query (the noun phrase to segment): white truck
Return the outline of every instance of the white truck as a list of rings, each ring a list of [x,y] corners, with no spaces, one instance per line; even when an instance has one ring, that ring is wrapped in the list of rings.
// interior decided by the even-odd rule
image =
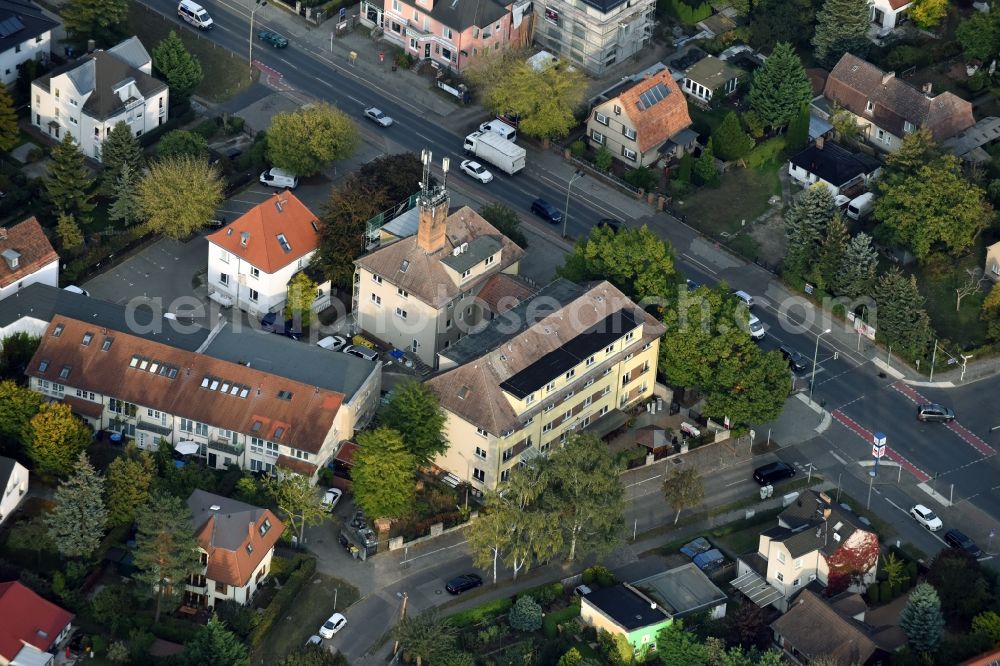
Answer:
[[[525,167],[526,151],[521,147],[507,140],[495,133],[487,131],[477,131],[465,137],[464,148],[465,152],[496,167],[511,176]]]

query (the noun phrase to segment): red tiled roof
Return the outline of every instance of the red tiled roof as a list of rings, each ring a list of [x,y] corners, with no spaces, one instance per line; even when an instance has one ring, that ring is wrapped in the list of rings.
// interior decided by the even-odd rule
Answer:
[[[208,236],[209,242],[246,261],[266,273],[272,274],[317,248],[320,238],[316,216],[291,191],[282,191],[261,203],[222,229]],[[283,235],[288,247],[287,251],[279,240],[278,235]],[[242,245],[246,237],[246,247]]]
[[[6,287],[39,270],[59,258],[35,217],[31,217],[9,228],[0,228],[0,253],[10,250],[19,253],[17,269],[10,269],[6,261],[0,259],[0,288]]]
[[[99,418],[103,413],[103,404],[86,400],[73,396],[64,396],[62,401],[69,406],[74,413],[95,418]]]
[[[689,115],[686,98],[673,78],[669,69],[664,70],[641,81],[620,94],[618,98],[623,111],[631,120],[635,129],[640,152],[643,153],[663,143],[678,132],[690,126],[692,122]],[[640,105],[640,96],[659,84],[665,86],[669,92],[664,98],[650,106],[644,104]]]
[[[46,600],[18,581],[0,583],[0,658],[11,661],[23,647],[23,642],[30,644],[44,652],[49,650],[60,633],[73,619],[73,614]]]
[[[494,315],[499,315],[509,310],[531,296],[534,290],[523,278],[505,273],[497,273],[487,280],[482,289],[477,296]]]
[[[310,477],[316,472],[317,468],[315,464],[283,454],[280,454],[275,462],[276,466],[287,468],[299,474]]]
[[[357,444],[350,441],[346,441],[341,444],[340,448],[335,456],[335,460],[347,465],[352,465],[354,455],[358,448]]]

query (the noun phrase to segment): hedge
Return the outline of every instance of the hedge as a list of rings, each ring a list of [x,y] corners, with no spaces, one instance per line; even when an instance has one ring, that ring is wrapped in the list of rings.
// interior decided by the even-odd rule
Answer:
[[[182,644],[186,643],[193,639],[199,631],[201,627],[186,620],[182,620],[168,616],[162,616],[159,622],[153,623],[149,628],[150,633],[159,638],[166,641]]]
[[[470,609],[451,615],[448,619],[451,624],[458,628],[463,628],[473,626],[478,624],[485,620],[493,618],[509,611],[513,604],[513,599],[509,597],[506,597],[490,601]]]
[[[686,25],[693,25],[708,18],[713,12],[712,6],[708,2],[704,2],[696,7],[692,7],[683,0],[666,0],[666,8],[669,13]]]
[[[580,604],[577,602],[561,610],[551,612],[546,614],[543,620],[543,634],[548,638],[555,638],[557,634],[559,625],[580,615]]]
[[[786,146],[786,137],[783,135],[768,140],[760,144],[752,150],[747,159],[748,165],[752,168],[759,169],[769,164],[778,162],[778,157],[784,150]]]
[[[302,556],[298,561],[298,567],[292,571],[284,585],[275,595],[271,602],[260,616],[260,621],[251,634],[248,641],[254,650],[259,648],[270,629],[279,618],[283,617],[302,589],[307,581],[311,579],[316,570],[316,558]]]
[[[563,596],[565,590],[562,583],[557,582],[555,583],[549,583],[528,589],[516,596],[519,598],[525,596],[530,596],[541,606],[546,607],[557,599]]]

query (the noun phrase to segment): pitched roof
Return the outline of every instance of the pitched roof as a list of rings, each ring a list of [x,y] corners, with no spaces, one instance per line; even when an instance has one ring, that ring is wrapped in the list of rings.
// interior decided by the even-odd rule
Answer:
[[[6,489],[8,481],[14,472],[15,466],[17,463],[14,459],[0,455],[0,490]]]
[[[207,579],[239,587],[245,586],[260,563],[279,539],[284,528],[283,523],[269,510],[196,489],[188,498],[187,504],[192,513],[196,537],[199,544],[208,554]]]
[[[900,138],[906,133],[905,123],[909,122],[916,127],[927,126],[936,141],[941,142],[975,124],[971,103],[947,91],[930,98],[911,85],[895,77],[893,72],[885,72],[874,65],[847,52],[832,70],[826,82],[824,96],[858,116],[870,119],[874,124]],[[872,112],[866,111],[869,101],[873,106]]]
[[[344,398],[344,394],[319,388],[238,364],[171,347],[120,332],[110,331],[93,324],[58,315],[52,319],[26,371],[28,375],[103,394],[163,412],[262,438],[311,453],[319,453]],[[88,333],[92,338],[84,344]]]
[[[489,278],[477,296],[494,315],[502,314],[524,301],[534,293],[535,289],[522,277],[505,273],[497,273]]]
[[[489,26],[498,21],[507,14],[506,4],[499,0],[434,0],[432,8],[429,14],[431,18],[456,31],[461,31],[474,26],[482,28]],[[426,11],[422,6],[418,6],[408,0],[404,0],[404,4],[423,13]]]
[[[12,660],[22,648],[24,642],[44,651],[49,651],[60,632],[73,620],[73,614],[46,600],[18,581],[0,583],[0,657],[8,661]]]
[[[318,248],[320,238],[317,217],[291,191],[281,191],[259,204],[223,228],[208,236],[209,242],[244,260],[265,273],[272,274]]]
[[[438,309],[463,291],[467,291],[480,284],[494,274],[516,263],[524,254],[523,250],[468,206],[464,206],[447,217],[444,247],[434,252],[427,253],[417,245],[418,236],[411,236],[375,250],[355,260],[355,264],[405,290],[411,295]],[[446,267],[451,260],[454,249],[465,243],[470,243],[482,237],[491,241],[490,248],[500,248],[501,255],[491,271],[474,279],[458,283]]]
[[[866,663],[879,647],[862,624],[839,613],[812,591],[807,589],[801,592],[787,612],[772,623],[770,627],[810,661],[825,656],[834,663],[846,666]]]
[[[0,54],[26,41],[40,36],[58,26],[57,22],[49,18],[37,7],[31,2],[19,0],[0,0]]]
[[[690,79],[701,84],[707,88],[714,90],[722,86],[728,81],[741,75],[743,70],[713,56],[708,55],[689,68],[685,73],[684,78]]]
[[[587,603],[600,611],[626,630],[630,631],[667,621],[671,618],[663,609],[633,588],[624,584],[619,584],[614,586],[595,590],[583,597],[583,603]]]
[[[809,172],[838,188],[859,176],[868,176],[881,167],[881,163],[873,157],[863,153],[853,153],[834,143],[825,142],[822,147],[811,145],[793,156],[790,160],[792,164]]]
[[[521,427],[506,392],[523,393],[527,387],[548,380],[564,371],[562,361],[581,363],[590,353],[591,343],[611,333],[616,339],[641,322],[644,334],[630,344],[639,347],[663,333],[664,326],[644,312],[609,282],[603,281],[575,291],[577,295],[557,308],[542,292],[496,320],[493,326],[513,329],[506,336],[492,335],[491,330],[467,336],[461,344],[478,350],[478,356],[460,355],[461,364],[430,379],[427,383],[438,395],[443,408],[495,435]],[[534,410],[523,415],[528,418],[550,401],[541,399]],[[538,304],[552,308],[536,312]]]
[[[113,55],[117,58],[131,67],[144,70],[152,65],[151,57],[137,36],[132,36],[107,50],[107,53]]]
[[[686,98],[673,78],[669,69],[664,69],[627,89],[618,96],[618,103],[631,121],[636,132],[640,152],[644,153],[662,144],[675,134],[691,125]]]
[[[59,258],[35,217],[31,217],[7,229],[0,228],[0,253],[5,258],[16,257],[18,267],[11,269],[7,261],[0,261],[0,288],[6,287],[34,273]]]
[[[834,553],[858,531],[869,532],[860,522],[855,514],[831,502],[828,495],[807,489],[800,497],[779,514],[779,525],[770,529],[763,533],[775,541],[782,542],[793,558],[818,550],[828,556]]]

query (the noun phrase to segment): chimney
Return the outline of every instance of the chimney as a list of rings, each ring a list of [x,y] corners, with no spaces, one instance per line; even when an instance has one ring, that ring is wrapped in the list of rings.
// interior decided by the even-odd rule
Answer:
[[[815,147],[819,150],[823,150],[824,146],[824,136],[820,136],[816,138],[815,143]]]
[[[447,219],[450,200],[446,191],[443,186],[437,185],[432,187],[430,183],[430,166],[432,154],[426,150],[421,152],[424,166],[420,192],[417,199],[418,216],[417,246],[428,254],[436,252],[445,246],[446,240]],[[447,175],[448,164],[447,159],[443,164],[445,175]]]
[[[933,86],[932,82],[927,82],[922,85],[921,90],[923,94],[929,98],[933,96],[932,94]]]
[[[246,249],[250,236],[249,232],[244,231],[240,233],[241,241],[241,246]]]
[[[895,71],[889,71],[891,72],[886,72],[882,74],[881,82],[883,86],[887,85],[889,81],[895,77]]]
[[[7,232],[7,228],[5,227],[0,227],[0,240],[7,240],[8,235]]]
[[[824,520],[828,520],[830,516],[832,513],[832,509],[829,507],[824,507],[822,510],[822,515]]]
[[[0,254],[4,259],[9,269],[14,270],[18,269],[19,263],[20,253],[12,249],[6,249]]]

